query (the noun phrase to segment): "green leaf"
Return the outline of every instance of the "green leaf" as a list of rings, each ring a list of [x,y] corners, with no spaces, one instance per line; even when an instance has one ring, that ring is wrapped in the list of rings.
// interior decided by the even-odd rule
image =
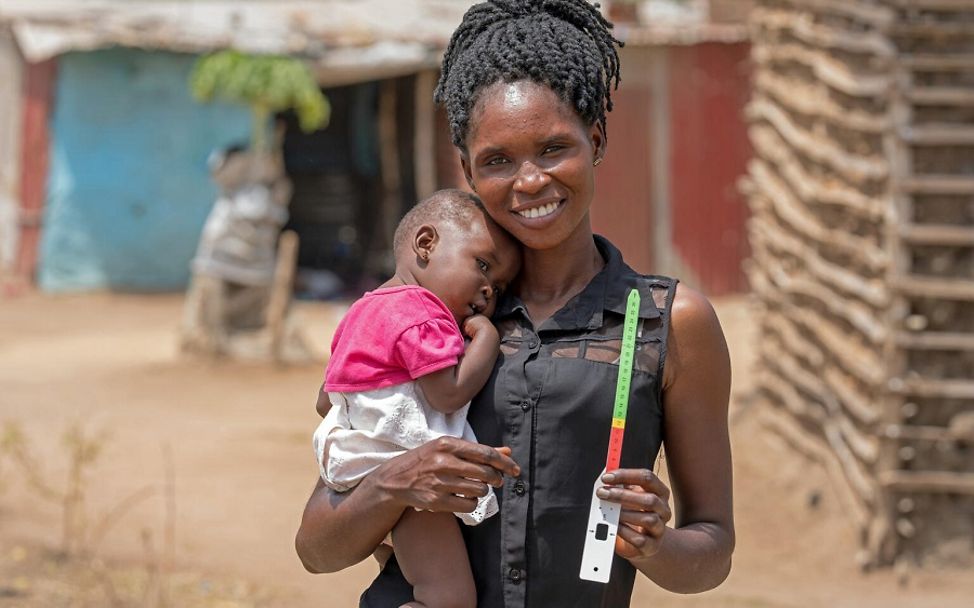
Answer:
[[[246,105],[256,112],[259,106],[263,111],[281,112],[292,109],[296,112],[301,129],[308,133],[326,126],[330,117],[330,105],[305,63],[293,57],[273,55],[252,55],[233,50],[223,50],[200,57],[194,65],[189,80],[190,90],[194,98],[201,102],[206,103],[218,100]]]

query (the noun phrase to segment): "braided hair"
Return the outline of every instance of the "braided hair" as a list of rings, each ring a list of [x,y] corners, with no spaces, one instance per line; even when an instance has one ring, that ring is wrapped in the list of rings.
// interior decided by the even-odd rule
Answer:
[[[435,102],[445,105],[454,144],[462,148],[468,132],[470,116],[480,92],[487,86],[499,81],[508,82],[527,79],[548,87],[573,108],[588,126],[598,122],[604,131],[606,126],[606,112],[613,108],[609,90],[620,83],[620,68],[616,45],[623,46],[611,33],[612,24],[588,0],[489,0],[469,8],[453,35],[443,57],[441,76],[434,94]]]

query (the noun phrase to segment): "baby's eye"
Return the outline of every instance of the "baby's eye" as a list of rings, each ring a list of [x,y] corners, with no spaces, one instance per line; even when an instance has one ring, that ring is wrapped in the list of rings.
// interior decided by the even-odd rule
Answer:
[[[496,298],[500,298],[503,293],[504,293],[505,287],[500,285],[495,285],[493,288],[493,293],[495,297]]]
[[[491,166],[495,166],[500,165],[506,163],[506,159],[502,157],[495,157],[488,160],[484,165]]]
[[[556,152],[562,150],[564,146],[556,144],[554,145],[550,145],[545,148],[544,153],[549,153]]]
[[[486,273],[489,269],[489,264],[485,261],[483,259],[477,258],[477,262],[478,266],[481,271]]]

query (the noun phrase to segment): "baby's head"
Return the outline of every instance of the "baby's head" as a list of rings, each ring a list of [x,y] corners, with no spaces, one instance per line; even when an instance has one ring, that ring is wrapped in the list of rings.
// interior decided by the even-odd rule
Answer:
[[[446,304],[459,324],[474,314],[492,315],[499,293],[504,290],[517,273],[520,266],[520,250],[515,240],[488,216],[479,200],[473,195],[460,190],[450,189],[438,191],[415,206],[402,219],[394,235],[397,276],[407,284],[416,284],[430,290]]]

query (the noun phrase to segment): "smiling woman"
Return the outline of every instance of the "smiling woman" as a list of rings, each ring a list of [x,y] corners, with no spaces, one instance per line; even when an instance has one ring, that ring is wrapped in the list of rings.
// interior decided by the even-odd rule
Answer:
[[[594,193],[594,163],[604,152],[604,134],[600,124],[589,126],[548,87],[528,80],[520,80],[512,83],[498,82],[484,89],[471,117],[471,126],[460,156],[464,171],[472,188],[480,195],[492,217],[528,249],[544,250],[572,239],[580,245],[590,247],[589,207]]]
[[[522,270],[494,311],[501,353],[487,383],[473,400],[467,417],[481,445],[453,439],[424,444],[381,466],[348,496],[337,497],[319,485],[308,502],[296,542],[299,555],[310,571],[337,571],[366,557],[409,508],[446,511],[456,502],[459,484],[472,481],[498,486],[499,515],[463,531],[480,608],[628,606],[637,570],[668,590],[687,593],[712,589],[728,575],[734,544],[730,454],[727,423],[730,370],[725,340],[712,308],[704,297],[667,277],[640,275],[627,266],[615,246],[593,233],[589,215],[595,198],[594,172],[606,152],[606,112],[611,110],[610,88],[618,82],[618,59],[609,23],[586,0],[493,0],[471,7],[449,43],[436,96],[445,106],[466,178],[492,218],[522,244]],[[617,504],[621,512],[610,576],[605,584],[579,578],[594,483],[598,498]],[[603,471],[614,419],[614,400],[629,292],[638,290],[633,370],[620,469]],[[362,597],[361,607],[399,606],[413,599],[413,592],[393,558]],[[670,510],[670,490],[651,470],[664,440],[676,507]]]

